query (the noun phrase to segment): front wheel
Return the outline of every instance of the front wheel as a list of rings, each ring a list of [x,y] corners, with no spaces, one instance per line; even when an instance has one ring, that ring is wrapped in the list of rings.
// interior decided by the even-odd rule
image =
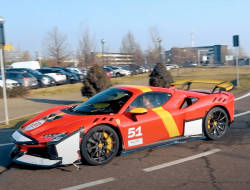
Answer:
[[[119,139],[117,133],[110,127],[105,125],[101,125],[93,128],[88,132],[82,141],[81,148],[81,152],[83,157],[86,162],[92,165],[102,165],[107,163],[111,161],[116,155],[118,151],[119,147]]]
[[[228,127],[228,115],[222,108],[216,107],[209,111],[205,119],[204,126],[204,130],[205,134],[208,138],[213,140],[221,138],[226,132],[226,131]]]

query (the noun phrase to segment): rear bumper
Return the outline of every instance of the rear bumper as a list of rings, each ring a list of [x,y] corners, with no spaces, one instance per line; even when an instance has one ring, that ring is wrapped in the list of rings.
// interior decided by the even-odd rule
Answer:
[[[67,79],[63,80],[59,80],[55,82],[58,84],[66,84],[67,83]]]

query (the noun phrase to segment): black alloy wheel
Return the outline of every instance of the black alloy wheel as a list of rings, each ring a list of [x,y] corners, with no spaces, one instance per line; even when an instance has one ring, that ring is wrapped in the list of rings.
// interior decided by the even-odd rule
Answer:
[[[117,154],[119,147],[119,139],[117,133],[110,127],[105,125],[101,125],[95,127],[88,131],[88,132],[82,141],[81,148],[81,152],[84,159],[88,164],[95,165],[102,165],[107,163],[111,161]]]
[[[206,117],[204,124],[204,129],[205,133],[208,138],[213,140],[221,138],[226,132],[226,131],[228,127],[228,115],[222,108],[216,107],[209,111]]]

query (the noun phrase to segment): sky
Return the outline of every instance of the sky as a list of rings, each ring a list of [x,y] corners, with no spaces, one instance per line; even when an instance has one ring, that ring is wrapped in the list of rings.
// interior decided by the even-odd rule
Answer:
[[[194,29],[194,42],[195,46],[208,46],[212,45],[225,44],[232,48],[232,35],[240,35],[240,44],[244,49],[247,54],[250,54],[250,32],[249,15],[250,0],[210,0],[206,1],[200,0],[103,0],[18,0],[0,0],[0,16],[4,18],[4,22],[6,43],[10,43],[14,45],[14,49],[20,48],[23,52],[27,50],[35,57],[35,49],[42,55],[43,49],[42,42],[47,33],[57,26],[60,31],[68,36],[68,42],[71,46],[72,52],[76,52],[79,40],[83,31],[87,28],[89,28],[91,36],[95,35],[97,47],[97,51],[101,51],[101,39],[105,39],[105,47],[108,47],[111,52],[119,52],[123,36],[130,30],[134,35],[136,42],[140,44],[144,51],[153,44],[150,37],[149,28],[156,27],[162,40],[162,46],[167,50],[174,46],[179,47],[191,46],[191,30]]]

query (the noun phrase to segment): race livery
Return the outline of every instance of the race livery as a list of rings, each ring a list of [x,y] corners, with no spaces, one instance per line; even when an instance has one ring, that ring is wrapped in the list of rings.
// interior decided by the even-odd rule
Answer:
[[[233,86],[230,82],[215,80],[186,80],[173,83],[170,88],[163,88],[147,86],[136,86],[132,85],[116,86],[108,89],[96,95],[76,106],[67,105],[54,107],[43,112],[31,119],[12,135],[11,139],[16,145],[10,155],[14,162],[18,164],[25,164],[34,166],[49,167],[79,163],[82,161],[94,165],[98,165],[105,164],[112,160],[116,155],[126,154],[143,149],[181,143],[206,138],[213,139],[217,139],[223,136],[226,132],[229,125],[233,122],[234,116],[234,96],[227,91],[231,90]],[[212,90],[189,90],[192,83],[207,83],[215,85]],[[175,88],[176,85],[183,85],[179,90]]]

